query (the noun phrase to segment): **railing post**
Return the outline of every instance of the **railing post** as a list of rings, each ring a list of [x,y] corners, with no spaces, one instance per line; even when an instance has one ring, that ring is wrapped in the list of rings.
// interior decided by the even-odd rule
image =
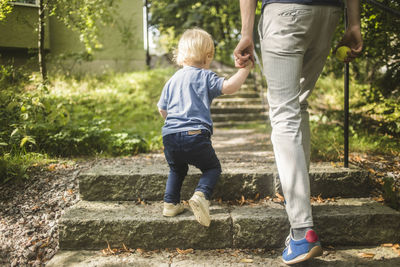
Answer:
[[[344,78],[344,167],[348,169],[349,163],[349,63],[345,63]],[[348,24],[347,11],[347,7],[345,7],[344,12],[344,16],[345,30],[347,30]]]

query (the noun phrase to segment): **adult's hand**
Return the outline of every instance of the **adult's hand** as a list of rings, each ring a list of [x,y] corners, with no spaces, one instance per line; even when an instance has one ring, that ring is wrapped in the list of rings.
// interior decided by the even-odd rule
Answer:
[[[363,42],[361,34],[360,29],[359,27],[354,27],[347,29],[343,37],[336,47],[334,51],[335,54],[337,50],[340,46],[347,46],[351,49],[348,53],[347,51],[347,56],[344,61],[344,62],[348,63],[352,61],[361,54],[363,46]]]
[[[239,68],[243,68],[247,66],[248,60],[250,60],[254,63],[254,43],[252,38],[244,36],[241,39],[233,52],[235,60],[235,67]]]

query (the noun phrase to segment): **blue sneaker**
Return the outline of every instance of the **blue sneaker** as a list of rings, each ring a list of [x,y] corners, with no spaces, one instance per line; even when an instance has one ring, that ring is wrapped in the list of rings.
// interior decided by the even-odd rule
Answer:
[[[304,239],[299,240],[295,240],[292,238],[292,234],[289,235],[285,243],[286,247],[283,253],[282,257],[284,263],[289,265],[298,263],[309,259],[315,257],[322,256],[322,248],[320,242],[316,233],[312,230],[308,230]]]

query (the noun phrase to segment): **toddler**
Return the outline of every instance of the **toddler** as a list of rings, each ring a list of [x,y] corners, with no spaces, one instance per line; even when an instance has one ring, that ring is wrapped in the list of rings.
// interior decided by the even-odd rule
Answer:
[[[208,227],[210,225],[209,202],[216,184],[221,173],[221,165],[212,146],[211,137],[213,130],[213,124],[211,119],[210,108],[212,100],[222,94],[233,94],[241,87],[248,75],[253,65],[251,61],[245,67],[238,70],[228,81],[208,69],[214,57],[214,44],[210,34],[200,29],[191,29],[185,31],[180,39],[176,53],[176,63],[182,67],[169,80],[163,88],[160,99],[157,105],[160,113],[165,120],[162,132],[165,158],[169,165],[170,170],[166,185],[163,214],[165,216],[175,216],[183,212],[184,208],[180,201],[180,193],[182,184],[188,170],[188,164],[193,165],[201,170],[202,174],[194,193],[188,202],[197,220],[200,224]]]

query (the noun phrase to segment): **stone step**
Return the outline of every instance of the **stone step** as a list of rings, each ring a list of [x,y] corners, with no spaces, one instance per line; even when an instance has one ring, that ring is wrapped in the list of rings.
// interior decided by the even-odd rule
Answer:
[[[146,161],[137,159],[136,161],[114,161],[108,164],[100,163],[79,175],[79,187],[81,199],[90,201],[131,200],[143,199],[148,200],[162,200],[169,169],[164,159],[162,157]],[[279,186],[279,179],[272,160],[268,163],[240,162],[235,161],[226,163],[222,162],[222,174],[214,190],[213,199],[231,200],[240,199],[242,195],[247,199],[254,198],[258,193],[260,197],[274,196]],[[355,168],[348,168],[334,167],[330,164],[312,164],[310,171],[311,192],[312,196],[333,197],[362,197],[369,196],[371,189],[368,172]],[[181,193],[182,199],[189,199],[193,193],[201,174],[198,169],[191,166],[182,187]],[[258,152],[247,152],[247,160],[256,161]],[[268,155],[264,154],[259,158],[264,158]],[[227,153],[225,159],[229,158]]]
[[[215,114],[211,114],[212,120],[214,122],[229,122],[234,121],[232,122],[239,121],[259,121],[263,120],[266,121],[268,117],[267,114],[268,114],[265,110],[264,112],[248,113],[239,113]]]
[[[230,107],[237,106],[256,105],[262,105],[262,103],[261,99],[253,98],[250,99],[246,98],[217,98],[213,100],[212,107]]]
[[[220,205],[213,204],[210,208],[210,213],[212,221],[209,228],[202,226],[196,221],[192,212],[187,208],[183,214],[171,218],[162,216],[162,203],[153,203],[142,205],[138,205],[133,202],[93,202],[81,201],[67,211],[61,218],[59,224],[59,247],[64,250],[89,249],[102,249],[107,247],[107,242],[113,247],[123,247],[148,249],[173,248],[213,249],[220,248],[273,248],[282,246],[289,231],[289,226],[286,213],[283,206],[271,201],[266,201],[257,205],[236,206]],[[394,210],[377,202],[366,199],[342,199],[335,202],[313,205],[314,228],[319,235],[322,243],[326,245],[378,245],[384,243],[396,243],[400,238],[400,212]]]
[[[264,119],[260,120],[244,121],[236,121],[218,122],[213,122],[213,125],[214,129],[221,128],[235,128],[240,127],[242,126],[247,128],[248,127],[262,125],[268,124],[269,126],[269,122],[268,119]]]
[[[218,107],[212,106],[211,109],[211,114],[215,115],[218,114],[247,114],[251,113],[255,114],[259,113],[260,114],[265,114],[266,112],[265,108],[261,105],[242,105],[244,106],[236,107]]]
[[[218,97],[219,99],[244,98],[260,98],[260,96],[258,92],[256,91],[250,91],[239,90],[237,93],[233,94],[225,94]]]
[[[251,266],[264,266],[285,267],[289,266],[282,262],[281,256],[282,248],[267,250],[262,249],[252,250],[248,249],[244,250],[231,249],[213,250],[193,250],[193,252],[185,252],[178,253],[176,249],[170,250],[148,251],[138,250],[130,252],[121,252],[114,255],[105,255],[101,251],[79,250],[59,251],[45,266],[50,267],[129,267],[201,267],[210,266],[214,267]],[[386,247],[376,246],[372,247],[368,246],[358,247],[341,246],[339,247],[326,247],[322,257],[312,259],[298,266],[317,267],[352,267],[356,266],[371,267],[387,267],[400,266],[400,258],[397,252],[390,247]],[[364,258],[359,256],[369,254],[373,256],[372,258]],[[118,249],[122,248],[118,245]]]

